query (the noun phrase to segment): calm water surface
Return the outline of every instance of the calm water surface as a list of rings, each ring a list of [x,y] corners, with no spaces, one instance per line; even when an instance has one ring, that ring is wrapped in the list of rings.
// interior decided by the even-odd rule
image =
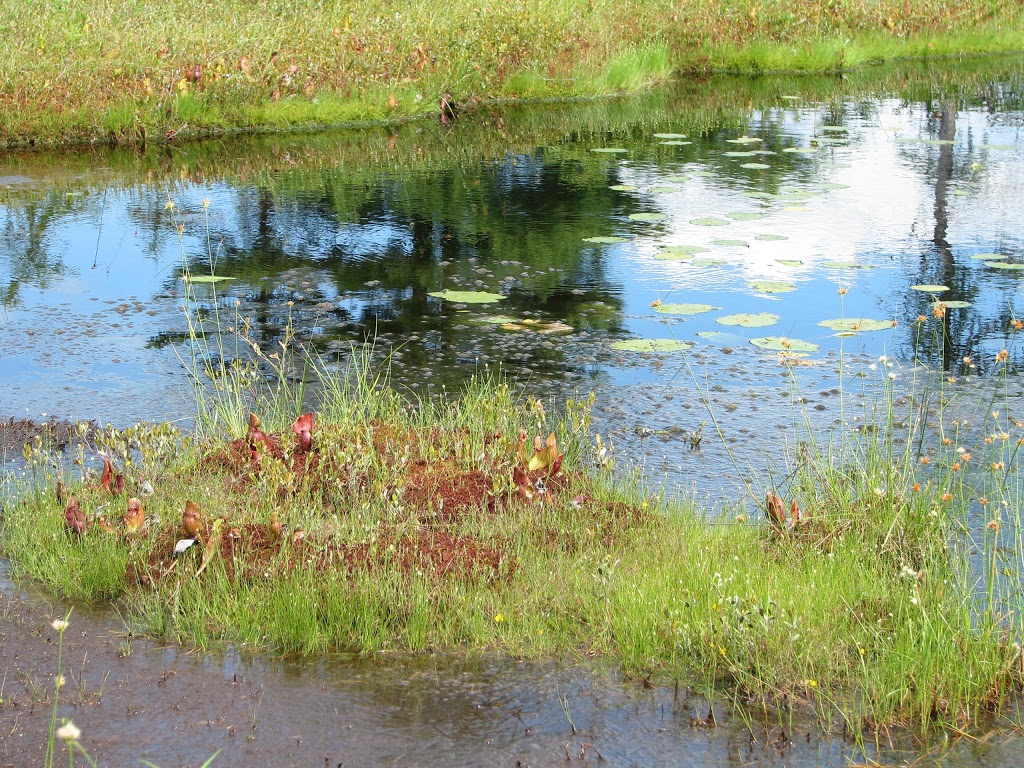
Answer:
[[[389,362],[394,386],[423,397],[443,396],[485,369],[534,394],[555,400],[596,390],[595,429],[611,437],[623,462],[640,465],[647,480],[726,500],[774,466],[785,448],[801,438],[805,415],[814,426],[856,425],[889,375],[907,392],[934,376],[948,377],[963,413],[978,403],[1003,347],[1012,355],[1001,395],[1017,403],[1023,352],[1010,325],[1021,314],[1024,259],[1024,129],[1018,60],[969,66],[913,67],[876,74],[874,80],[772,79],[684,83],[650,97],[602,103],[470,111],[450,132],[432,123],[308,136],[217,141],[139,151],[89,149],[59,156],[11,154],[0,158],[0,417],[58,417],[124,424],[169,419],[187,423],[193,412],[185,309],[228,327],[244,323],[261,348],[273,348],[288,326],[326,361],[343,363],[352,346],[372,341],[376,361]],[[597,751],[615,765],[844,765],[866,756],[840,739],[824,743],[805,725],[799,746],[768,747],[782,727],[778,717],[749,731],[737,724],[709,732],[691,726],[708,705],[693,693],[638,688],[607,671],[496,660],[418,660],[397,667],[359,661],[274,662],[187,654],[148,646],[120,661],[108,638],[121,625],[107,613],[88,614],[86,644],[119,681],[87,717],[109,725],[105,755],[116,765],[139,756],[138,740],[198,689],[213,710],[160,732],[152,756],[191,765],[222,745],[229,765],[244,765],[258,749],[277,750],[281,764],[546,765],[597,762]],[[955,748],[944,765],[1018,765],[1024,757],[1019,741],[1001,739],[982,748]],[[690,451],[678,430],[696,430],[714,416],[725,440],[709,433],[699,451]],[[692,343],[687,352],[632,352],[620,343],[642,340]],[[485,304],[431,295],[445,291],[491,292],[505,297]],[[185,289],[182,272],[231,278]],[[806,350],[795,366],[781,365],[778,349]],[[765,313],[760,326],[748,328],[729,316]],[[867,756],[898,760],[911,753],[870,748]],[[245,722],[259,701],[258,730]],[[941,320],[933,315],[937,299],[948,304]],[[246,354],[229,339],[227,356]]]

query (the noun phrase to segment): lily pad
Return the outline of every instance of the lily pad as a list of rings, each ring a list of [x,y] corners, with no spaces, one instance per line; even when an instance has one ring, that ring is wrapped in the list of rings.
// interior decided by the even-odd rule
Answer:
[[[665,181],[677,183],[688,181],[691,177],[687,175],[674,175],[665,177]]]
[[[518,331],[526,331],[545,334],[566,333],[574,331],[572,326],[560,321],[544,321],[533,319],[524,319],[502,324],[501,328],[505,330]]]
[[[671,186],[654,186],[648,190],[652,193],[661,194],[677,192],[679,188]]]
[[[727,140],[728,143],[739,144],[760,143],[764,140],[758,137],[745,136]]]
[[[690,145],[694,142],[682,140],[668,140],[666,141],[658,142],[662,145],[667,146],[677,146]]]
[[[583,242],[594,244],[614,244],[628,242],[630,238],[618,236],[593,236],[591,237],[583,238]]]
[[[774,351],[797,352],[816,352],[818,349],[818,345],[797,339],[776,336],[753,338],[750,343],[760,348]]]
[[[847,141],[847,136],[816,136],[811,138],[811,141],[819,145],[845,144]]]
[[[984,150],[1010,150],[1014,149],[1014,145],[1010,144],[983,144],[978,147]]]
[[[735,325],[749,328],[760,327],[765,327],[774,325],[780,318],[777,314],[766,313],[743,313],[724,316],[716,318],[716,322],[723,325]]]
[[[754,151],[727,151],[723,153],[723,156],[728,157],[752,157],[758,153]]]
[[[692,219],[689,223],[700,226],[725,226],[730,225],[728,221],[722,219],[711,217]]]
[[[692,347],[694,343],[673,339],[631,339],[612,343],[612,348],[621,351],[653,353],[663,353],[684,351]]]
[[[667,246],[663,248],[655,254],[655,258],[666,260],[685,260],[691,258],[696,254],[710,251],[710,249],[702,246],[688,245],[681,245],[679,246]]]
[[[658,313],[678,315],[694,315],[716,310],[721,308],[709,304],[691,303],[669,303],[659,305],[655,308]]]
[[[776,262],[783,266],[794,267],[800,266],[804,263],[800,260],[790,259],[777,259]]]
[[[725,215],[732,219],[739,221],[748,221],[757,220],[765,218],[767,214],[756,212],[730,212]]]
[[[851,261],[833,260],[821,263],[823,268],[836,269],[869,269],[876,268],[876,265],[869,265]]]
[[[781,293],[790,292],[796,290],[796,285],[791,283],[779,281],[753,281],[748,284],[752,290],[763,293]]]
[[[599,148],[592,148],[591,151],[597,153],[618,154],[622,154],[630,152],[628,149],[616,147],[601,147]]]
[[[969,302],[960,300],[948,300],[950,301],[936,302],[942,304],[948,309],[958,309],[967,308],[973,305]]]
[[[971,256],[970,258],[975,260],[992,261],[1004,259],[1008,259],[1009,255],[1005,254],[989,253],[980,253]]]
[[[786,236],[774,234],[760,234],[755,236],[755,239],[761,241],[781,241],[786,240],[789,238]]]
[[[739,166],[744,169],[761,170],[766,170],[771,168],[771,166],[767,164],[761,163],[744,163]]]
[[[913,290],[931,293],[940,293],[949,290],[949,286],[934,284],[920,284],[909,286]]]
[[[921,141],[921,143],[931,145],[951,145],[955,144],[955,140],[941,139],[926,139]]]
[[[809,154],[817,152],[817,148],[813,147],[803,146],[798,147],[788,147],[781,150],[786,153],[790,153]]]
[[[703,259],[695,259],[690,263],[697,267],[711,267],[722,266],[728,264],[727,260],[721,259],[705,258]]]
[[[1002,261],[989,261],[984,262],[985,266],[998,269],[1009,270],[1024,270],[1024,264],[1020,263],[1014,263]]]
[[[615,191],[629,192],[634,191],[638,191],[639,187],[635,185],[623,184],[609,186],[609,189]]]
[[[667,219],[667,215],[663,213],[646,212],[629,214],[628,218],[635,221],[650,222],[662,221]]]
[[[717,239],[710,242],[715,245],[727,247],[749,247],[749,243],[747,241],[736,239]]]
[[[502,300],[508,297],[499,294],[477,291],[457,291],[446,289],[441,291],[428,293],[429,296],[442,299],[453,302],[468,304],[481,303],[489,303]]]
[[[825,132],[836,133],[846,133],[850,130],[846,126],[834,125],[823,125],[821,129]]]
[[[749,191],[744,193],[745,196],[756,199],[771,199],[775,196],[771,193],[760,191]]]
[[[223,281],[231,281],[238,278],[232,277],[209,275],[183,275],[181,279],[187,282],[212,284]]]
[[[847,332],[870,332],[891,329],[893,326],[893,321],[867,318],[839,318],[821,321],[817,325],[836,331]]]
[[[684,139],[688,137],[683,134],[675,133],[654,133],[653,136],[654,138],[663,139]]]
[[[518,318],[505,315],[485,315],[473,319],[473,322],[480,324],[499,325],[506,325],[506,324],[519,322]]]

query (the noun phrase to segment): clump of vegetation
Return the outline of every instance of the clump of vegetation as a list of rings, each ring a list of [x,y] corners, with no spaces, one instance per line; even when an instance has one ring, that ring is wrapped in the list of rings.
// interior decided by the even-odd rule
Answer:
[[[168,0],[153,8],[124,0],[73,0],[26,15],[17,3],[0,4],[0,30],[7,42],[0,66],[0,143],[92,141],[153,142],[240,129],[270,131],[370,120],[400,120],[414,115],[437,114],[447,126],[467,103],[500,98],[543,98],[606,94],[641,89],[681,71],[838,71],[873,61],[974,53],[1019,52],[1020,6],[998,0],[933,0],[823,3],[742,0],[729,6],[697,0],[682,3],[626,2],[505,3],[480,13],[470,4],[391,4],[385,13],[376,5],[275,0],[258,4],[227,0],[204,9],[204,23],[194,24],[194,4]]]

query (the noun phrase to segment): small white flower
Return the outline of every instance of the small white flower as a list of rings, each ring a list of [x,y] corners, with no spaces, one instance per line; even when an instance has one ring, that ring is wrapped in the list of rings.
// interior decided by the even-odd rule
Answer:
[[[872,363],[868,366],[871,371],[877,370],[877,365],[874,363]]]
[[[70,625],[68,621],[61,619],[55,619],[51,624],[52,628],[58,632],[61,633],[67,629]]]
[[[888,374],[888,378],[891,380],[895,380],[896,378],[896,374],[891,372]]]
[[[877,496],[882,497],[885,495],[885,491],[883,488],[879,487],[875,487],[874,492]]]
[[[69,720],[55,732],[56,737],[68,742],[77,741],[81,735],[81,730]]]
[[[919,602],[917,597],[915,596],[914,596],[910,598],[910,602],[914,605],[918,605]]]

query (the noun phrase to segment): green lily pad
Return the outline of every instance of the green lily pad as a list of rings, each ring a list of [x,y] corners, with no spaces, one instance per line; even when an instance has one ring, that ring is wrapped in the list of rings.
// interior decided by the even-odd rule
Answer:
[[[506,325],[506,324],[519,322],[518,318],[505,315],[485,315],[473,319],[473,322],[480,324],[497,325]]]
[[[716,310],[721,308],[709,304],[691,303],[669,303],[667,304],[661,304],[655,307],[656,312],[664,314],[681,315],[694,315]]]
[[[711,217],[692,219],[689,223],[700,226],[727,226],[729,222],[722,219]]]
[[[688,137],[683,134],[675,133],[654,133],[653,136],[654,138],[663,139],[684,139]]]
[[[781,192],[773,195],[773,199],[780,201],[801,201],[808,200],[816,196],[816,193],[812,191],[802,190],[790,190],[785,192]]]
[[[788,147],[781,150],[786,153],[790,153],[809,154],[817,152],[817,148],[813,147],[803,146],[798,147]]]
[[[775,196],[771,193],[760,191],[749,191],[744,193],[745,196],[756,199],[771,199]]]
[[[628,218],[635,221],[646,222],[655,222],[667,219],[667,215],[663,213],[646,212],[629,214]]]
[[[876,268],[876,265],[868,265],[850,261],[832,260],[830,261],[822,262],[822,267],[832,269],[869,269]]]
[[[993,268],[1007,270],[1020,270],[1024,269],[1024,264],[1020,263],[1013,263],[1002,261],[988,261],[983,263],[987,266]]]
[[[747,241],[736,239],[717,239],[710,242],[715,245],[726,247],[749,247],[749,243]]]
[[[761,241],[781,241],[786,240],[789,238],[786,236],[774,234],[760,234],[755,236],[755,239]]]
[[[613,349],[632,352],[659,353],[677,352],[686,350],[692,347],[694,343],[671,339],[633,339],[615,342],[611,345]]]
[[[442,299],[453,302],[469,304],[474,303],[489,303],[502,300],[508,297],[499,294],[477,291],[457,291],[446,289],[441,291],[428,293],[429,296]]]
[[[690,263],[697,267],[712,267],[727,265],[729,262],[723,259],[703,258],[705,259],[695,259]]]
[[[710,251],[710,249],[702,246],[685,245],[679,246],[667,246],[658,251],[655,255],[655,258],[666,260],[684,260],[692,258],[696,254]]]
[[[757,137],[744,136],[733,139],[726,140],[727,143],[740,144],[759,143],[763,141],[763,139]]]
[[[805,341],[784,337],[772,336],[770,337],[762,337],[751,339],[751,343],[760,348],[775,351],[794,352],[798,353],[802,352],[807,353],[818,351],[818,345]]]
[[[955,144],[955,140],[941,139],[926,139],[921,141],[921,143],[931,145],[951,145]]]
[[[723,325],[735,325],[749,328],[760,327],[765,327],[773,325],[781,318],[778,315],[766,312],[764,313],[743,313],[724,316],[716,318],[716,322]]]
[[[725,214],[730,218],[739,221],[748,221],[757,220],[765,218],[767,214],[756,212],[732,212]]]
[[[747,284],[752,290],[763,293],[781,293],[790,292],[796,290],[796,285],[791,283],[779,281],[754,281]]]
[[[592,148],[591,151],[596,153],[619,154],[627,153],[630,151],[628,149],[616,147],[602,147],[600,148]]]
[[[869,332],[885,330],[889,329],[893,327],[893,321],[867,318],[840,318],[821,321],[817,325],[833,330],[844,332]]]
[[[920,284],[909,286],[913,290],[931,293],[940,293],[949,290],[949,286],[934,284]]]
[[[1014,149],[1014,145],[1010,144],[983,144],[978,147],[984,150],[1010,150]]]
[[[944,304],[947,309],[956,309],[967,308],[973,305],[969,302],[960,300],[948,300],[950,301],[937,302]]]
[[[690,145],[694,142],[682,140],[668,140],[659,142],[662,146],[677,146]]]
[[[820,128],[825,132],[838,133],[846,133],[850,130],[846,126],[834,125],[824,125]]]
[[[953,189],[953,196],[969,196],[972,194],[969,191],[960,189]]]
[[[665,177],[665,181],[677,183],[681,183],[690,180],[691,177],[687,175],[673,175]]]
[[[583,242],[594,244],[614,244],[628,242],[630,238],[618,236],[593,236],[591,237],[583,238]]]
[[[544,321],[533,319],[523,319],[502,324],[501,328],[505,330],[516,331],[526,331],[544,334],[567,333],[574,331],[572,326],[560,321]]]
[[[819,145],[823,145],[846,144],[848,136],[816,136],[811,138],[811,141]]]
[[[186,282],[212,284],[223,281],[231,281],[238,278],[232,277],[227,277],[211,275],[182,275],[180,278]]]
[[[767,164],[761,163],[744,163],[739,166],[745,169],[762,170],[766,170],[771,168],[771,166]]]
[[[715,176],[717,175],[713,172],[705,170],[694,170],[689,172],[693,176],[703,176],[708,177]]]
[[[970,258],[975,260],[992,261],[1004,259],[1008,259],[1009,255],[1005,254],[989,253],[980,253],[971,256]]]
[[[680,188],[669,186],[655,186],[648,189],[652,193],[661,194],[677,192]]]
[[[757,154],[755,151],[727,151],[723,153],[723,156],[728,157],[751,157]]]
[[[615,191],[629,192],[634,191],[638,191],[639,187],[635,185],[623,184],[613,185],[609,186],[609,189]]]
[[[804,263],[800,260],[786,259],[777,259],[776,262],[784,266],[793,267],[800,266]]]

